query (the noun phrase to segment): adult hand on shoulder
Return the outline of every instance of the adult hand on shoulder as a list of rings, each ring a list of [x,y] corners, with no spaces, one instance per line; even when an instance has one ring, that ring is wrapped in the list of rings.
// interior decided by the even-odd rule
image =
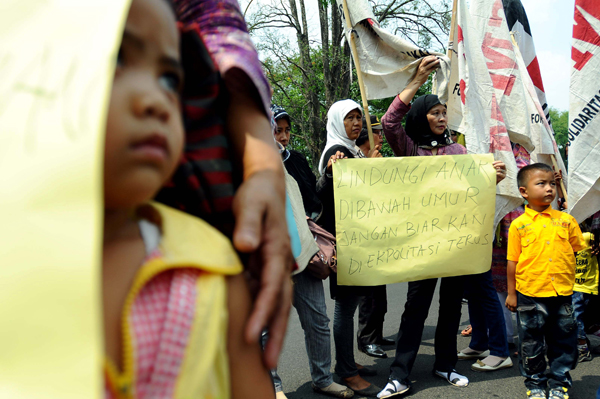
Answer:
[[[269,327],[269,339],[263,357],[265,365],[270,369],[275,367],[284,340],[292,299],[292,290],[290,274],[294,260],[291,251],[291,245],[285,222],[285,192],[284,183],[277,172],[265,170],[253,174],[247,178],[237,191],[233,205],[236,222],[233,240],[235,248],[242,253],[250,253],[246,271],[249,278],[250,288],[255,297],[254,305],[245,332],[246,341],[250,343],[257,342],[263,329]]]
[[[500,183],[506,176],[506,165],[501,161],[494,161],[492,165],[496,170],[496,184]]]
[[[261,102],[256,100],[253,84],[245,73],[238,68],[233,68],[224,76],[230,97],[227,113],[227,133],[235,158],[241,161],[240,170],[243,175],[243,180],[234,197],[233,208],[235,219],[235,228],[233,236],[233,243],[236,250],[249,255],[246,265],[246,275],[250,277],[249,284],[255,300],[244,332],[246,342],[250,344],[257,343],[264,328],[269,328],[270,338],[263,355],[263,361],[268,368],[275,367],[285,334],[292,300],[291,271],[293,260],[290,241],[285,220],[285,181],[281,158],[274,144],[272,127]]]
[[[379,151],[381,150],[381,144],[379,144],[369,151],[367,155],[368,158],[375,158],[382,157],[382,155]]]
[[[337,151],[336,154],[332,155],[328,161],[326,171],[329,174],[333,173],[332,172],[332,164],[336,162],[337,161],[335,160],[347,158],[343,152]]]

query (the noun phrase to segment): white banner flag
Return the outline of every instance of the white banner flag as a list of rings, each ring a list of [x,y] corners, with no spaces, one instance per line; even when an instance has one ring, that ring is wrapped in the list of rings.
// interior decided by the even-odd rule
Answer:
[[[596,0],[576,0],[575,6],[572,53],[573,66],[571,72],[569,122],[569,195],[568,199],[569,211],[580,223],[600,209],[600,115],[600,48],[600,3]]]
[[[525,10],[520,0],[502,0],[504,10],[509,30],[514,33],[520,52],[529,75],[535,88],[535,91],[547,121],[551,127],[551,121],[549,115],[549,108],[547,104],[544,88],[531,30]]]
[[[477,67],[487,71],[494,89],[497,103],[502,113],[504,122],[511,141],[521,145],[531,153],[534,148],[533,139],[531,135],[531,125],[535,122],[530,119],[530,115],[523,111],[527,108],[526,100],[527,96],[520,70],[517,65],[516,57],[504,13],[501,0],[492,1],[472,1],[469,14],[470,18],[471,34],[474,35],[473,40],[477,41],[479,52],[484,54]],[[463,132],[462,117],[457,115],[463,109],[457,105],[460,100],[460,85],[456,62],[453,57],[453,62],[450,81],[451,91],[449,99],[449,124],[451,129]],[[539,122],[539,117],[535,121]]]
[[[471,4],[478,13],[470,16],[464,0],[459,0],[457,6],[456,28],[457,58],[457,73],[459,81],[460,95],[460,105],[467,148],[470,153],[493,153],[495,159],[503,161],[507,167],[507,176],[497,187],[497,192],[495,218],[495,225],[509,212],[524,201],[518,191],[516,182],[517,168],[503,114],[499,105],[497,93],[498,88],[494,82],[493,72],[489,70],[483,50],[484,40],[489,40],[490,35],[483,30],[489,24],[496,24],[491,12],[493,4],[487,4],[482,0],[475,0]],[[478,22],[472,25],[477,19],[486,18],[487,23]],[[487,14],[485,8],[489,9]]]
[[[353,29],[356,33],[354,37],[357,49],[360,69],[362,73],[365,86],[367,99],[376,99],[396,96],[404,89],[413,77],[421,59],[429,55],[437,55],[441,61],[436,78],[436,86],[434,90],[444,104],[447,100],[447,91],[450,69],[449,59],[442,53],[428,51],[389,33],[380,27],[367,0],[347,0],[347,4]],[[346,33],[347,40],[350,41],[350,31],[346,29],[346,24],[343,9],[343,0],[337,0],[338,7]]]
[[[558,167],[563,173],[565,185],[566,183],[567,171],[557,146],[549,117],[549,108],[547,104],[541,75],[530,28],[526,14],[520,0],[502,0],[508,26],[517,44],[514,48],[515,58],[522,81],[526,98],[527,110],[527,116],[529,120],[530,136],[535,149],[530,153],[532,162],[541,162],[553,166],[551,155],[555,157]]]
[[[534,151],[530,153],[532,163],[539,162],[547,164],[552,166],[553,164],[551,157],[553,155],[558,165],[559,169],[563,171],[563,176],[566,177],[566,169],[555,140],[552,129],[545,117],[543,108],[540,103],[537,91],[533,81],[526,68],[524,60],[518,46],[514,48],[517,62],[525,90],[527,108],[526,113],[531,119],[530,132],[533,143],[535,147]],[[558,206],[555,202],[554,207]]]

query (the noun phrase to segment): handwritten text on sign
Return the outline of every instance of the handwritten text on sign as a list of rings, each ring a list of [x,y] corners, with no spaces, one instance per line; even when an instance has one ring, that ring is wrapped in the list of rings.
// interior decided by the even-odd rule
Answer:
[[[489,269],[491,262],[495,200],[495,171],[492,166],[493,155],[466,155],[342,160],[334,164],[334,184],[338,263],[338,283],[342,285],[377,285],[439,277],[481,273]]]

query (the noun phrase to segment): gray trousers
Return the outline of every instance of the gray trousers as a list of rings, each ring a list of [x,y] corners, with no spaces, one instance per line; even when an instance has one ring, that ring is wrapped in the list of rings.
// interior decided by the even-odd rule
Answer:
[[[331,355],[329,319],[327,315],[323,285],[323,280],[319,279],[305,271],[293,276],[294,288],[294,295],[293,306],[296,308],[305,337],[305,342],[312,381],[318,388],[324,388],[333,383],[331,371]],[[271,372],[276,392],[282,391],[282,382],[275,368]],[[267,335],[263,334],[263,346]]]

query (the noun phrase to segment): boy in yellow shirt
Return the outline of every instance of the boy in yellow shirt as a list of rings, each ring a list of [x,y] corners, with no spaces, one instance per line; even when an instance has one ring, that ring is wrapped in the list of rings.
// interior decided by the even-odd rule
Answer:
[[[521,168],[517,177],[520,193],[528,202],[524,214],[513,221],[509,230],[507,261],[508,294],[505,307],[518,314],[519,349],[520,369],[525,381],[528,397],[534,399],[567,399],[572,380],[569,371],[576,367],[578,357],[577,346],[577,324],[573,314],[572,297],[575,280],[575,253],[584,248],[582,233],[576,220],[570,215],[553,209],[551,204],[556,195],[556,184],[552,168],[546,164],[537,163]],[[546,343],[549,368],[548,374],[544,350]],[[546,397],[546,386],[549,390]]]
[[[591,244],[594,240],[594,236],[590,231],[585,221],[580,226],[584,232],[583,235],[585,248],[576,254],[576,271],[574,291],[572,299],[573,303],[574,312],[578,325],[578,362],[592,361],[592,356],[585,331],[583,314],[593,294],[598,296],[598,286],[599,274],[597,258],[592,252]]]

